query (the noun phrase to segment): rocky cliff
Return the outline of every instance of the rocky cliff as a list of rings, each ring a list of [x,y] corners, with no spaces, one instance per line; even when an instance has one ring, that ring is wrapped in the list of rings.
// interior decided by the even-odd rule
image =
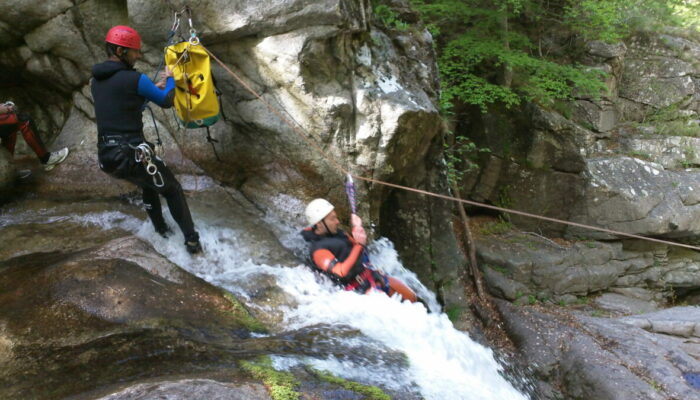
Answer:
[[[440,169],[442,124],[436,108],[439,87],[430,34],[423,30],[396,31],[373,24],[369,2],[344,0],[312,1],[226,2],[211,0],[192,5],[192,25],[205,45],[251,87],[249,91],[215,62],[213,70],[227,119],[213,126],[214,151],[203,130],[180,130],[171,113],[154,110],[155,122],[165,143],[164,159],[180,174],[206,175],[240,191],[262,209],[275,211],[279,195],[291,196],[304,202],[316,197],[328,197],[343,213],[347,210],[342,183],[344,178],[333,162],[361,176],[444,192]],[[186,4],[181,1],[90,1],[26,2],[4,2],[0,7],[1,48],[6,55],[0,63],[0,70],[6,78],[0,89],[0,97],[14,100],[22,109],[33,115],[45,140],[54,148],[68,145],[73,151],[69,160],[52,174],[39,176],[37,192],[67,198],[115,196],[134,190],[131,186],[112,179],[105,185],[105,176],[96,166],[94,113],[89,92],[89,73],[91,65],[104,59],[103,38],[110,25],[130,24],[143,35],[144,57],[136,68],[152,76],[156,72],[175,13]],[[449,210],[444,203],[397,193],[386,187],[357,182],[361,215],[376,225],[376,234],[393,238],[407,260],[424,279],[433,276],[436,283],[452,280],[462,261],[448,225]],[[156,132],[148,111],[143,118],[147,136],[153,140]],[[3,183],[10,179],[4,153],[0,159]],[[301,131],[322,150],[322,154],[298,136]],[[433,248],[438,267],[423,248]],[[189,22],[183,15],[182,30],[188,36]],[[285,119],[269,111],[268,104]]]
[[[584,97],[551,110],[532,104],[525,106],[516,118],[509,111],[480,116],[468,132],[478,145],[492,150],[481,162],[481,170],[468,178],[464,190],[474,199],[546,216],[627,233],[697,244],[700,180],[697,151],[700,121],[700,39],[696,33],[669,29],[664,32],[641,32],[620,44],[588,43],[580,62],[607,73],[608,92],[598,99]],[[483,228],[477,245],[489,286],[494,294],[535,310],[501,307],[509,317],[509,329],[523,340],[523,347],[531,349],[529,359],[538,364],[537,371],[575,398],[699,398],[693,378],[700,367],[697,336],[682,330],[686,324],[681,313],[697,318],[700,260],[696,250],[626,238],[618,235],[518,216],[503,216],[504,221]],[[580,364],[580,356],[595,347],[602,359]],[[596,376],[594,365],[614,365],[604,376]],[[681,305],[692,305],[681,310],[655,311]],[[606,387],[611,375],[617,376],[615,387]],[[543,335],[545,344],[531,339]],[[619,391],[638,394],[621,397]],[[647,389],[650,381],[656,389]]]
[[[302,204],[314,197],[328,197],[346,214],[342,175],[334,163],[362,176],[445,193],[441,141],[444,129],[436,108],[439,86],[430,34],[421,29],[394,30],[374,21],[369,0],[224,1],[204,0],[194,3],[192,23],[203,43],[253,89],[248,90],[216,63],[213,68],[226,118],[212,128],[214,152],[203,131],[179,129],[170,112],[145,113],[146,135],[153,140],[157,128],[164,141],[164,157],[187,189],[200,222],[238,233],[214,241],[223,246],[240,246],[255,262],[294,265],[295,255],[281,245],[269,226],[281,215],[302,226]],[[0,148],[0,183],[4,199],[52,198],[60,203],[8,209],[52,220],[0,224],[8,247],[2,250],[4,286],[24,282],[23,267],[34,267],[42,284],[61,284],[54,297],[31,297],[25,289],[0,298],[4,310],[38,301],[48,309],[56,300],[81,310],[77,317],[96,324],[96,330],[74,321],[73,349],[52,341],[52,330],[26,331],[21,314],[8,315],[0,326],[0,360],[14,368],[0,378],[16,383],[27,370],[35,374],[32,347],[39,344],[46,353],[59,349],[53,382],[62,382],[61,367],[75,367],[106,385],[115,376],[91,375],[91,368],[111,352],[94,352],[91,344],[105,332],[116,332],[102,350],[141,331],[147,358],[156,366],[164,348],[175,354],[171,373],[184,372],[178,357],[192,361],[186,368],[210,368],[222,347],[228,357],[242,346],[237,342],[202,339],[240,326],[223,315],[232,307],[213,288],[189,277],[186,284],[212,296],[191,301],[221,319],[215,325],[182,333],[182,326],[201,325],[197,312],[172,320],[182,309],[127,309],[126,322],[102,315],[117,302],[148,303],[139,291],[118,290],[105,298],[79,290],[75,283],[90,276],[97,281],[165,291],[171,300],[184,298],[182,283],[168,274],[184,274],[150,248],[123,231],[85,230],[62,220],[64,204],[77,203],[88,220],[96,203],[138,211],[113,199],[133,199],[134,186],[107,177],[97,168],[94,114],[89,88],[89,67],[105,58],[102,39],[109,26],[127,23],[142,32],[145,58],[136,67],[151,76],[157,70],[174,13],[182,9],[185,1],[62,0],[58,1],[7,1],[0,3],[0,72],[5,78],[0,87],[0,99],[10,99],[35,117],[40,133],[51,149],[69,145],[72,156],[49,174],[39,170],[21,140],[15,162]],[[476,143],[491,150],[462,188],[473,199],[630,233],[694,242],[700,232],[696,141],[700,131],[700,39],[690,34],[642,33],[622,44],[588,43],[581,62],[607,73],[608,93],[599,99],[582,98],[553,110],[530,104],[515,112],[493,112],[476,118],[467,128]],[[477,247],[491,294],[521,305],[499,303],[506,327],[543,383],[537,391],[545,398],[687,398],[697,395],[691,384],[699,375],[697,313],[700,259],[694,251],[646,243],[520,217],[510,217],[508,232],[477,231]],[[447,307],[465,307],[460,277],[464,261],[450,227],[451,205],[366,182],[357,182],[361,216],[374,225],[374,235],[393,239],[406,264],[434,289]],[[281,295],[272,282],[255,289],[253,303],[267,306]],[[34,168],[34,178],[13,194],[15,167],[20,164]],[[137,367],[124,348],[132,378],[154,375],[148,363]],[[248,389],[237,387],[242,396],[267,398],[257,380]],[[52,389],[26,383],[11,390],[49,395]],[[59,307],[50,315],[55,326],[75,314]],[[255,340],[241,333],[247,355],[260,353]],[[276,311],[255,315],[272,325],[281,318]],[[66,384],[55,397],[89,388]],[[325,336],[350,333],[313,331],[311,336],[325,342]],[[173,384],[219,390],[192,380]],[[286,336],[269,346],[276,351],[288,345]],[[662,312],[657,309],[684,302],[691,306]],[[27,254],[64,252],[47,260]],[[303,353],[318,351],[313,340],[299,350]],[[292,343],[304,342],[307,331],[293,334]],[[405,2],[393,1],[394,6],[410,14]],[[299,131],[323,150],[310,148]],[[306,393],[316,394],[326,389],[317,384]],[[152,265],[165,265],[164,270],[149,271]],[[98,265],[84,261],[103,258]]]
[[[135,387],[115,396],[122,399],[142,390],[174,391],[185,397],[213,391],[243,398],[270,398],[260,384],[264,377],[242,373],[236,360],[266,353],[228,312],[237,307],[225,295],[164,259],[162,253],[134,236],[144,223],[135,187],[101,173],[96,160],[96,128],[89,84],[91,66],[105,59],[103,38],[109,27],[126,23],[142,33],[144,57],[135,67],[152,77],[157,71],[175,11],[182,11],[185,1],[86,0],[82,1],[12,1],[0,3],[0,71],[5,78],[0,86],[0,99],[11,100],[32,116],[49,150],[69,146],[70,158],[49,173],[43,171],[20,138],[15,161],[0,148],[0,187],[3,191],[0,230],[5,240],[0,265],[2,286],[28,285],[0,298],[0,358],[4,396],[58,398],[109,385],[167,374],[187,374],[187,378],[212,378],[218,381],[176,380],[173,386]],[[396,31],[375,22],[368,0],[228,1],[206,0],[192,4],[192,24],[204,44],[253,90],[244,87],[219,64],[212,66],[226,119],[213,126],[209,143],[203,130],[181,130],[169,111],[144,112],[145,136],[155,141],[156,129],[164,141],[163,157],[186,189],[199,231],[214,230],[222,237],[203,238],[208,259],[184,261],[201,267],[201,276],[223,273],[221,254],[231,250],[259,264],[294,266],[302,259],[280,244],[279,222],[303,228],[303,204],[315,197],[328,197],[344,215],[349,211],[343,188],[344,175],[333,166],[337,164],[361,176],[437,191],[446,192],[441,169],[442,122],[436,108],[439,89],[431,36],[423,29]],[[451,230],[449,205],[357,180],[359,210],[375,237],[388,236],[395,242],[405,261],[450,306],[463,307],[465,294],[458,280],[464,260]],[[280,329],[281,309],[287,302],[271,277],[242,282],[259,312],[254,317]],[[308,340],[308,354],[316,354],[320,339],[326,357],[334,351],[333,336],[353,338],[360,333],[319,327],[284,334],[271,353],[282,354]],[[343,388],[306,377],[300,391],[317,399]],[[55,366],[46,383],[37,384],[41,374],[34,359]],[[13,177],[17,166],[32,168],[34,177],[19,183]],[[101,371],[100,365],[127,365],[126,371]],[[192,373],[207,370],[225,371],[226,378]],[[132,218],[137,222],[126,231],[112,227]],[[398,389],[400,398],[413,398],[415,389]],[[313,149],[299,136],[300,132],[322,150]],[[234,339],[226,339],[230,334],[251,345],[250,351]],[[106,215],[110,218],[105,230],[96,220]],[[187,18],[181,19],[185,36],[190,33]],[[202,323],[203,315],[216,316],[209,325]],[[118,384],[92,397],[124,388]],[[403,357],[395,356],[396,365],[406,364]],[[33,281],[24,274],[34,270]],[[347,389],[346,396],[360,396]]]

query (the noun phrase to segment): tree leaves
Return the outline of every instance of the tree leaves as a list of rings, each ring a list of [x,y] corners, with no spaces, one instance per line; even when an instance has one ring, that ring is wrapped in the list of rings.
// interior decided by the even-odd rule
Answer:
[[[609,42],[619,41],[640,25],[650,27],[649,17],[657,24],[678,22],[677,10],[685,10],[686,22],[700,11],[694,12],[688,5],[691,0],[411,0],[412,7],[420,12],[423,20],[435,39],[443,88],[441,101],[442,109],[448,113],[458,103],[478,106],[484,113],[491,104],[501,104],[509,107],[525,101],[533,101],[544,104],[581,97],[597,98],[605,92],[603,72],[575,64],[560,55],[548,58],[541,48],[541,37],[534,38],[532,33],[546,29],[571,37],[571,43],[598,40]]]

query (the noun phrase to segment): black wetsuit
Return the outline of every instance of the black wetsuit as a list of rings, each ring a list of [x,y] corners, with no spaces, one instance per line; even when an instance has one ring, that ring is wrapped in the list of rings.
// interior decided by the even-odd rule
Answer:
[[[316,263],[314,259],[314,254],[317,250],[326,249],[332,253],[336,260],[341,262],[347,260],[350,255],[354,245],[350,240],[348,234],[339,229],[333,234],[318,235],[310,229],[306,229],[301,232],[303,238],[310,243],[310,247],[309,251],[310,257],[310,264],[317,270],[327,275],[334,281],[343,285],[347,285],[353,281],[357,275],[361,273],[365,268],[362,261],[362,257],[357,257],[352,261],[353,265],[345,276],[329,273]]]
[[[166,199],[171,214],[179,226],[188,242],[193,242],[199,239],[181,186],[172,173],[160,159],[154,156],[152,161],[161,177],[163,182],[148,174],[143,164],[136,161],[134,147],[146,142],[143,135],[142,113],[147,99],[167,109],[172,106],[172,101],[174,82],[170,77],[165,89],[159,89],[145,76],[123,62],[110,60],[93,66],[92,72],[91,89],[94,102],[98,133],[98,157],[101,170],[115,177],[126,180],[142,188],[144,202],[149,216],[158,232],[164,233],[167,227],[162,215],[161,205],[159,195],[163,195]],[[152,150],[154,145],[148,143]]]

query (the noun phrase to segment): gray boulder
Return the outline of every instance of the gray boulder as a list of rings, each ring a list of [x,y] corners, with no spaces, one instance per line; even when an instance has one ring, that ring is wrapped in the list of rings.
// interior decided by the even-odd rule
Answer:
[[[698,398],[697,390],[690,386],[684,377],[686,373],[700,370],[700,361],[689,354],[685,349],[682,342],[672,337],[650,333],[620,320],[588,317],[583,315],[570,315],[555,310],[549,311],[533,307],[516,307],[504,302],[498,302],[499,308],[506,317],[506,329],[513,335],[527,362],[538,376],[552,385],[560,388],[566,398],[581,399],[618,400],[663,399],[672,398],[693,399]]]
[[[535,236],[523,233],[512,232],[506,234],[481,236],[476,241],[477,250],[484,274],[492,294],[512,301],[529,294],[538,300],[570,303],[577,300],[569,296],[584,296],[596,293],[615,292],[616,296],[605,293],[599,301],[602,307],[618,313],[626,314],[650,311],[673,300],[674,289],[691,290],[700,286],[699,274],[700,258],[695,251],[658,244],[650,249],[648,243],[623,242],[602,242],[581,238],[563,245]]]
[[[628,157],[600,158],[587,159],[587,185],[584,195],[574,211],[572,220],[586,224],[624,232],[646,235],[664,235],[668,237],[691,237],[700,233],[700,225],[697,190],[700,177],[692,172],[676,171],[667,171],[659,164]],[[604,238],[613,236],[608,234],[583,230],[572,226],[568,231],[570,235]]]
[[[249,383],[245,384],[218,381],[210,379],[183,379],[179,380],[167,381],[153,383],[143,383],[132,386],[110,395],[98,398],[101,400],[134,400],[157,396],[173,400],[197,398],[215,400],[270,400],[270,396],[262,384]]]

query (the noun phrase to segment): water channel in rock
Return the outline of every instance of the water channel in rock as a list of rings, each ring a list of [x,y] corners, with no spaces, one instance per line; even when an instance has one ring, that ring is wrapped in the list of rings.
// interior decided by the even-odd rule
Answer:
[[[369,248],[374,264],[417,289],[418,295],[428,302],[430,313],[420,304],[411,304],[377,293],[363,296],[341,290],[303,265],[270,265],[254,263],[254,252],[266,251],[264,247],[252,249],[241,245],[241,237],[246,231],[199,223],[198,227],[205,252],[202,256],[193,257],[187,254],[178,237],[164,239],[157,235],[150,224],[135,213],[118,210],[97,209],[71,213],[69,208],[28,209],[23,211],[20,207],[3,216],[0,229],[35,223],[48,224],[67,221],[104,230],[120,229],[129,232],[147,242],[175,264],[217,286],[222,287],[235,294],[256,314],[273,326],[271,334],[277,335],[293,331],[295,339],[303,336],[299,332],[325,330],[343,343],[334,352],[332,343],[323,351],[328,357],[273,354],[273,363],[279,370],[309,365],[345,378],[386,388],[395,393],[406,393],[406,398],[498,400],[527,398],[504,378],[503,368],[495,359],[491,350],[471,340],[467,334],[457,330],[435,300],[435,296],[412,273],[403,267],[391,242],[386,239],[376,240]],[[274,231],[281,243],[301,258],[305,251],[305,245],[299,234],[298,220],[286,221],[287,215],[281,215],[261,221]],[[300,205],[292,203],[290,212],[300,214]],[[262,282],[276,290],[262,290]],[[313,336],[309,338],[305,346],[313,346]],[[175,223],[169,219],[169,224],[175,228]]]

